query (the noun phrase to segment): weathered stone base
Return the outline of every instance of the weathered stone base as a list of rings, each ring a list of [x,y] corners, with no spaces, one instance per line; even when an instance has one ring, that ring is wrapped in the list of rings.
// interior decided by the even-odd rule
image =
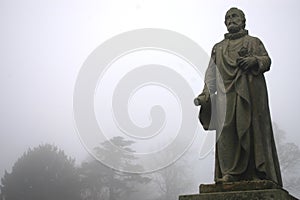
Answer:
[[[281,188],[281,187],[270,181],[253,181],[249,182],[239,182],[222,184],[200,185],[200,194],[186,195],[179,196],[179,200],[297,200],[296,198],[288,194],[288,192]]]

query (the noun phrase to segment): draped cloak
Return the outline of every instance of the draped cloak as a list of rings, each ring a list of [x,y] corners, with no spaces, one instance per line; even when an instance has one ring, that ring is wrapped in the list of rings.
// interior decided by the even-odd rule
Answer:
[[[281,174],[273,134],[268,99],[267,90],[264,73],[270,69],[271,60],[262,42],[256,37],[249,36],[246,29],[242,33],[232,34],[225,34],[225,39],[215,45],[212,50],[211,59],[205,75],[205,86],[204,90],[209,90],[210,94],[216,94],[216,119],[217,124],[216,131],[217,135],[215,169],[215,182],[226,174],[241,176],[245,180],[251,180],[254,176],[258,174],[260,178],[271,180],[282,186]],[[254,56],[257,60],[257,65],[246,71],[244,71],[238,67],[236,61],[238,57],[245,57],[247,56]]]

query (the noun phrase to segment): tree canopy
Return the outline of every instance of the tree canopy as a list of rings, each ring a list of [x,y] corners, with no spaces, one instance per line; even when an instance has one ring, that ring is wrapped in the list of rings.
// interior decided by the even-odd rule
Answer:
[[[132,174],[123,172],[120,169],[133,168],[138,168],[142,166],[135,164],[136,157],[131,154],[135,151],[129,147],[134,143],[121,137],[114,137],[107,141],[104,142],[94,149],[96,154],[101,157],[104,162],[109,159],[115,159],[115,161],[120,168],[118,171],[107,166],[96,160],[90,160],[86,162],[82,163],[82,168],[81,166],[80,173],[82,174],[85,191],[84,199],[86,200],[107,199],[111,200],[126,199],[136,191],[136,187],[139,185],[148,183],[150,179],[144,176],[137,174]],[[110,142],[116,145],[121,149],[116,148],[111,148]],[[124,149],[125,151],[119,150]]]
[[[5,172],[4,176],[1,180],[2,186],[1,184],[2,199],[9,200],[51,200],[62,200],[71,199],[73,200],[80,199],[80,182],[79,175],[75,167],[75,160],[68,157],[66,155],[63,151],[52,145],[47,144],[45,145],[41,145],[33,149],[30,149],[23,154],[16,162],[13,167],[11,173]]]

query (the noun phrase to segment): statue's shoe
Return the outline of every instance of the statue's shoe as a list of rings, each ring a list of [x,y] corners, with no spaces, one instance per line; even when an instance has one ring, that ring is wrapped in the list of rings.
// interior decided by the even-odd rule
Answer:
[[[227,174],[225,175],[220,179],[217,180],[217,183],[221,183],[234,182],[239,181],[239,180],[237,176],[229,175],[231,174]]]

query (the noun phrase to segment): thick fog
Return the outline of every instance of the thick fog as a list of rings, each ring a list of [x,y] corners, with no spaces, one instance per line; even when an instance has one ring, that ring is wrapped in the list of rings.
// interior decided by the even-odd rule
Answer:
[[[192,0],[186,1],[132,0],[128,1],[116,0],[64,0],[46,1],[30,0],[26,1],[16,0],[1,0],[0,5],[0,22],[1,26],[0,39],[1,43],[0,50],[0,86],[1,90],[0,107],[1,111],[0,116],[0,148],[0,177],[4,175],[4,170],[10,171],[16,160],[29,148],[48,143],[53,144],[64,150],[66,154],[76,159],[78,165],[88,157],[88,152],[84,147],[77,132],[73,114],[73,93],[77,77],[84,62],[95,49],[104,42],[114,36],[133,29],[152,28],[171,30],[186,36],[198,44],[209,55],[214,44],[222,40],[226,31],[224,20],[225,13],[231,7],[237,7],[243,10],[246,16],[246,27],[250,35],[259,37],[263,42],[272,60],[271,70],[266,75],[272,120],[286,133],[286,140],[294,143],[300,146],[300,137],[298,133],[298,125],[300,117],[299,99],[300,95],[298,91],[300,83],[300,66],[298,62],[300,41],[299,35],[300,31],[300,4],[298,0],[279,1],[216,1],[204,1]],[[213,182],[213,156],[201,158],[199,144],[203,144],[203,131],[196,130],[199,132],[192,147],[195,159],[199,159],[200,165],[204,166],[199,173],[199,181]],[[202,79],[191,84],[195,96],[200,93],[203,85]],[[136,108],[131,115],[132,119],[139,119],[139,115],[145,116]],[[167,112],[166,117],[174,115]],[[198,129],[203,128],[197,123]],[[193,71],[184,71],[188,74]],[[152,91],[156,88],[147,88]]]

